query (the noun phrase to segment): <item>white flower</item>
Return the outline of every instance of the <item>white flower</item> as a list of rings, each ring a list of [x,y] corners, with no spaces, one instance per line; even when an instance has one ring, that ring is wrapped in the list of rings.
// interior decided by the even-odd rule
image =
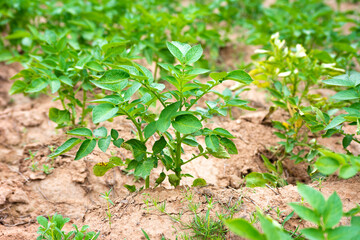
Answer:
[[[291,75],[291,71],[286,71],[288,72],[282,72],[278,74],[278,77],[286,77],[290,75]]]
[[[280,35],[279,36],[279,32],[275,33],[271,35],[271,39],[278,39]]]
[[[257,49],[253,52],[257,53],[261,53],[259,54],[263,53],[267,53],[270,51],[263,49]]]
[[[306,51],[304,47],[302,45],[298,44],[296,46],[296,50],[295,57],[299,58],[306,57]]]
[[[336,67],[336,63],[324,63],[320,65],[322,66],[321,67],[325,69],[329,69],[340,72],[345,72],[345,70],[340,68],[336,68],[335,65]]]

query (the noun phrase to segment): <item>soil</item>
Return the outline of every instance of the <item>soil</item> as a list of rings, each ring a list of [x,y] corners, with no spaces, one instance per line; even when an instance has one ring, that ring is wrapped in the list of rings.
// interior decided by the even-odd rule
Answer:
[[[154,189],[150,189],[137,193],[129,193],[122,185],[127,184],[135,184],[132,176],[125,175],[120,168],[115,168],[102,177],[93,176],[92,168],[97,162],[106,161],[110,155],[97,150],[84,159],[74,161],[74,150],[55,159],[53,163],[47,157],[50,153],[50,146],[57,147],[66,140],[65,130],[55,130],[56,125],[48,119],[48,108],[53,107],[60,107],[58,103],[52,101],[51,97],[42,95],[36,98],[31,98],[20,95],[9,96],[8,92],[12,83],[11,77],[20,70],[22,66],[15,64],[7,65],[1,64],[0,69],[0,240],[17,240],[36,239],[38,225],[35,218],[40,215],[47,217],[57,213],[72,220],[63,228],[67,231],[71,230],[71,224],[89,225],[91,230],[101,232],[99,239],[111,240],[124,239],[145,239],[142,229],[153,239],[173,239],[182,232],[191,233],[178,223],[174,222],[171,217],[183,212],[182,220],[186,223],[190,222],[193,215],[187,208],[189,194],[193,194],[193,201],[199,203],[198,213],[205,214],[208,205],[206,199],[212,197],[217,204],[212,212],[223,212],[238,201],[242,201],[234,216],[250,219],[252,213],[259,208],[281,223],[292,210],[286,203],[300,201],[300,197],[296,190],[295,182],[305,182],[322,191],[327,198],[336,190],[343,202],[344,212],[360,204],[360,175],[348,180],[341,180],[334,176],[321,183],[311,182],[306,171],[307,164],[296,164],[289,160],[284,161],[285,176],[290,185],[278,189],[266,188],[245,188],[243,177],[252,172],[265,172],[266,169],[261,159],[261,154],[268,156],[270,147],[275,146],[279,139],[273,134],[274,130],[271,126],[261,123],[268,112],[269,104],[264,93],[253,87],[243,93],[241,98],[249,100],[251,106],[257,108],[257,112],[252,112],[233,109],[233,119],[226,117],[214,117],[205,124],[208,128],[222,127],[227,129],[236,137],[235,142],[240,154],[234,155],[229,159],[200,158],[186,165],[183,170],[195,177],[202,177],[209,183],[207,187],[191,188],[192,179],[184,179],[181,186],[175,189],[166,183]],[[107,122],[99,125],[118,130],[122,137],[131,138],[132,126],[125,118],[118,117],[113,123]],[[343,152],[340,136],[335,136],[325,139],[318,139],[319,143],[337,152]],[[48,176],[40,170],[35,172],[30,169],[32,162],[29,158],[29,150],[36,153],[35,161],[41,169],[43,164],[53,165],[54,169]],[[106,216],[106,202],[99,195],[112,188],[111,198],[115,205],[111,207],[112,219],[111,229]],[[234,50],[232,45],[222,49],[221,55],[225,65],[233,67]],[[284,225],[288,229],[294,230],[297,226],[304,227],[304,223],[295,216]],[[250,48],[237,47],[247,63],[256,47]],[[166,202],[167,215],[155,210],[152,200],[160,204]],[[130,153],[123,150],[110,149],[122,158],[130,157]],[[285,113],[277,110],[271,117],[277,120],[285,119]],[[234,87],[234,82],[226,82],[218,91]],[[360,147],[354,144],[349,147],[353,153],[360,154]],[[191,157],[193,149],[185,147],[186,157]],[[151,184],[161,169],[153,171]],[[228,232],[227,239],[241,239]],[[138,188],[143,185],[141,181],[135,183]],[[348,224],[347,219],[343,219],[341,224]],[[282,211],[279,216],[276,212],[277,208]],[[274,1],[266,1],[270,4]]]

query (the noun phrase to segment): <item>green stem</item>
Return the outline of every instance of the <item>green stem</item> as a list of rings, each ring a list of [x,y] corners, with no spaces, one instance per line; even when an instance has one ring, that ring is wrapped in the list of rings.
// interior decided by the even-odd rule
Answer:
[[[145,180],[145,187],[146,189],[150,188],[150,176],[147,176]]]
[[[177,140],[176,150],[175,167],[175,172],[176,176],[180,179],[181,177],[180,172],[181,174],[181,147],[182,139],[180,133],[176,131],[176,142]]]
[[[86,105],[87,95],[85,90],[83,88],[83,98],[82,109],[81,120],[80,124],[83,125],[84,123],[85,116],[86,114],[85,115],[86,109]]]
[[[220,84],[219,83],[218,81],[217,83],[216,83],[208,88],[209,89],[204,90],[204,92],[199,96],[194,99],[196,100],[192,102],[194,103],[189,104],[191,105],[186,108],[186,111],[189,111],[194,104],[198,102],[197,101],[210,91],[211,89]]]
[[[139,125],[135,118],[134,118],[127,112],[123,109],[120,109],[133,123],[137,129],[138,133],[139,133],[139,137],[141,142],[145,142],[145,140],[141,129],[141,125]]]
[[[163,107],[167,107],[166,106],[165,102],[161,99],[161,97],[148,86],[142,82],[139,82],[152,93],[155,95],[155,96],[160,102],[163,106]]]
[[[195,159],[196,159],[209,153],[207,151],[205,152],[193,157],[190,159],[180,164],[183,165],[184,165],[194,160]]]
[[[154,81],[157,82],[158,82],[157,79],[158,65],[158,58],[156,58],[155,63],[156,63],[154,75]]]

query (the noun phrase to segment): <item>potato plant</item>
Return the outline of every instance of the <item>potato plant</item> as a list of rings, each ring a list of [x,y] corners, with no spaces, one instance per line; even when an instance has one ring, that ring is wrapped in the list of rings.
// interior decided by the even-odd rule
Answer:
[[[328,199],[325,199],[321,192],[303,184],[298,184],[298,192],[307,203],[309,203],[310,207],[304,206],[304,203],[290,203],[289,205],[293,208],[295,212],[301,219],[312,223],[314,227],[304,228],[300,230],[301,235],[297,234],[294,232],[288,232],[277,222],[268,216],[264,215],[259,209],[257,214],[263,233],[259,232],[253,225],[244,219],[236,219],[226,220],[225,223],[231,231],[238,235],[247,239],[256,240],[269,240],[274,239],[289,240],[294,238],[297,239],[322,239],[357,239],[360,232],[360,217],[355,215],[360,211],[359,207],[352,209],[348,212],[343,212],[343,206],[341,200],[335,191]],[[338,225],[342,217],[347,217],[351,219],[350,225]],[[286,218],[285,222],[290,218]]]
[[[32,59],[29,63],[29,67],[21,71],[11,78],[16,80],[13,84],[10,90],[10,94],[22,93],[26,95],[44,93],[54,97],[54,101],[60,101],[63,109],[53,108],[49,109],[49,119],[58,124],[58,128],[62,128],[68,126],[73,127],[78,125],[82,126],[86,126],[86,117],[91,110],[88,105],[88,100],[96,98],[99,94],[94,92],[95,86],[91,81],[96,78],[97,73],[105,72],[114,62],[125,63],[131,58],[132,51],[125,52],[125,46],[126,42],[115,42],[109,43],[105,42],[100,46],[96,44],[91,51],[83,50],[78,50],[72,47],[65,34],[58,35],[54,32],[49,30],[42,37],[41,54],[36,51],[32,54]]]
[[[132,170],[135,176],[145,179],[145,187],[150,188],[150,173],[161,162],[167,172],[173,172],[169,174],[162,172],[156,180],[156,186],[164,181],[166,177],[172,186],[178,186],[183,177],[191,177],[191,175],[183,173],[182,166],[200,157],[207,158],[211,155],[217,158],[229,158],[231,154],[237,154],[236,145],[231,141],[234,137],[230,132],[222,128],[209,129],[203,126],[204,122],[210,117],[209,111],[220,111],[221,108],[214,105],[211,109],[199,110],[195,108],[202,97],[226,80],[237,81],[245,86],[251,83],[252,79],[246,72],[239,70],[228,72],[216,72],[210,73],[210,80],[203,82],[196,79],[200,74],[208,73],[208,69],[194,68],[192,64],[199,60],[203,53],[202,47],[198,45],[192,46],[178,42],[167,42],[167,47],[171,54],[178,60],[179,64],[175,65],[162,63],[159,65],[170,74],[165,79],[170,86],[166,88],[164,84],[155,83],[150,71],[136,63],[131,66],[116,66],[119,68],[107,70],[98,80],[90,80],[98,87],[113,92],[101,99],[91,101],[99,104],[92,110],[92,119],[95,124],[120,116],[124,116],[132,123],[136,130],[133,138],[126,140],[113,129],[109,132],[106,128],[102,127],[93,131],[87,128],[80,128],[69,131],[69,135],[76,136],[69,139],[54,152],[50,157],[56,157],[70,150],[76,145],[82,143],[76,155],[75,160],[81,159],[93,151],[97,143],[101,150],[105,152],[112,141],[114,146],[132,151],[133,158],[123,160],[118,157],[111,157],[109,161],[96,164],[93,169],[96,176],[102,176],[107,171],[116,166],[126,165],[126,171]],[[196,149],[192,157],[185,159],[183,145],[187,145]],[[151,111],[151,106],[161,106],[160,114]],[[201,136],[205,138],[205,146],[201,145],[197,139]],[[243,101],[237,106],[246,108],[247,101]],[[83,140],[77,136],[85,137]],[[147,147],[152,146],[150,151]]]
[[[282,147],[277,150],[276,154],[280,162],[287,157],[290,157],[298,162],[306,160],[310,162],[319,153],[315,150],[319,147],[314,140],[309,139],[308,134],[311,133],[315,134],[324,129],[330,118],[326,111],[343,104],[330,101],[325,96],[308,92],[321,84],[320,80],[329,76],[333,76],[344,72],[342,68],[337,68],[335,63],[324,63],[319,57],[320,52],[314,51],[307,52],[299,43],[296,47],[286,46],[286,40],[281,40],[278,32],[270,38],[271,50],[267,50],[261,49],[257,51],[256,57],[265,56],[265,59],[256,62],[256,68],[249,73],[254,77],[256,85],[267,90],[271,95],[271,100],[275,106],[270,109],[268,116],[270,117],[275,108],[279,108],[283,109],[290,115],[286,122],[273,121],[273,127],[277,129],[276,136],[283,140],[279,143]],[[298,145],[304,149],[297,153],[294,151]]]

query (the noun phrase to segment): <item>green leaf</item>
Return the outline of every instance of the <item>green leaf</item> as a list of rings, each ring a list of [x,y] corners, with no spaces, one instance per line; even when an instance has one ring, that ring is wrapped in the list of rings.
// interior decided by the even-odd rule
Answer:
[[[176,177],[176,174],[169,174],[168,177],[169,182],[172,186],[176,186],[175,187],[179,185],[180,181],[180,179],[177,175]]]
[[[340,100],[350,100],[359,99],[360,97],[360,96],[355,89],[351,89],[347,90],[341,91],[337,93],[333,96],[332,97],[333,99]]]
[[[339,162],[335,159],[330,157],[324,156],[322,156],[316,161],[315,165],[318,170],[322,173],[328,175],[333,174],[340,166]]]
[[[86,139],[81,145],[78,151],[77,152],[74,160],[78,160],[86,156],[92,152],[96,145],[96,141],[95,139],[89,140],[91,139]]]
[[[97,105],[93,110],[93,116],[92,116],[94,124],[102,122],[114,117],[117,113],[119,109],[118,107],[113,105],[109,103],[102,103],[104,104]]]
[[[172,122],[172,126],[179,132],[185,134],[190,134],[195,132],[202,128],[202,125],[200,121],[194,116],[189,114],[185,114],[183,115],[177,116]]]
[[[180,106],[180,102],[176,102],[174,103],[173,103],[164,108],[160,114],[158,121],[156,123],[156,127],[158,131],[164,132],[170,127],[171,121],[171,117],[176,113]]]
[[[25,88],[26,90],[27,85],[26,83],[20,80],[16,80],[11,87],[9,91],[10,96],[11,95],[19,93],[24,92]]]
[[[291,239],[289,235],[282,231],[282,230],[279,224],[269,217],[265,216],[263,216],[260,212],[258,215],[259,221],[260,219],[261,226],[265,235],[267,239],[274,239],[289,240]]]
[[[345,149],[349,146],[353,139],[352,135],[347,134],[343,139],[342,142],[343,148]]]
[[[175,42],[167,42],[166,44],[168,49],[172,55],[182,63],[183,63],[184,59],[182,58],[184,58],[184,54],[182,53],[178,47],[173,44]]]
[[[346,165],[341,166],[339,172],[339,176],[342,178],[347,179],[352,177],[356,175],[358,171],[357,170],[356,168],[350,165],[346,164]]]
[[[231,231],[239,236],[243,237],[247,239],[256,240],[266,240],[265,236],[260,233],[255,227],[244,219],[240,218],[241,219],[233,219],[227,220],[226,219],[225,224],[230,230]]]
[[[207,183],[205,179],[201,178],[198,178],[194,180],[192,186],[192,187],[205,186],[207,185]]]
[[[131,193],[136,191],[136,186],[134,185],[129,185],[125,184],[124,186],[130,193],[131,191]]]
[[[44,218],[46,217],[41,216],[37,216],[37,219],[38,223],[46,229],[47,229],[48,225],[48,219]]]
[[[235,146],[234,142],[229,139],[225,138],[221,138],[220,140],[220,144],[224,146],[229,154],[238,154],[238,151],[236,145]]]
[[[119,134],[117,130],[113,129],[111,129],[111,134],[110,134],[113,140],[114,138],[114,140],[118,139]]]
[[[48,156],[51,158],[53,158],[58,156],[68,151],[74,147],[76,145],[82,141],[81,139],[75,138],[71,138],[66,141],[66,142],[56,149],[53,153]]]
[[[317,212],[321,214],[323,212],[325,205],[325,199],[322,194],[318,191],[304,184],[298,184],[297,188],[300,195],[314,208]]]
[[[157,186],[162,183],[165,179],[166,178],[166,174],[163,172],[161,172],[159,176],[156,180],[156,182],[155,180],[156,186]]]
[[[146,155],[146,149],[147,151],[145,144],[140,141],[136,139],[131,139],[125,142],[125,143],[130,146],[131,146],[131,150],[133,154],[135,160],[136,159],[138,161],[144,160],[143,159]]]
[[[265,187],[268,181],[264,178],[262,173],[253,172],[245,176],[246,183],[246,187]]]
[[[105,175],[106,172],[115,167],[115,165],[109,162],[101,162],[96,164],[95,164],[93,168],[93,171],[94,175],[99,177]]]
[[[218,137],[214,135],[209,135],[205,137],[205,141],[207,148],[211,149],[211,151],[216,152],[219,150],[220,146],[220,142]]]
[[[123,70],[117,69],[114,69],[106,71],[104,75],[99,79],[99,83],[100,82],[104,84],[111,84],[118,83],[124,80],[129,78],[130,77],[129,73],[128,73]]]
[[[99,148],[104,152],[106,152],[111,142],[111,136],[109,135],[108,137],[99,139],[98,144]]]
[[[34,80],[33,80],[30,85],[26,88],[25,92],[30,93],[39,92],[48,86],[48,82],[45,80],[41,78],[39,78]]]
[[[49,111],[49,119],[54,122],[60,125],[64,123],[66,123],[70,121],[70,112],[67,110],[60,110],[56,108],[50,108]]]
[[[320,218],[318,214],[317,214],[312,210],[308,208],[297,203],[289,203],[290,207],[292,207],[296,213],[298,215],[303,219],[309,221],[318,225],[320,225]]]
[[[341,226],[334,229],[331,229],[327,230],[328,235],[327,236],[327,240],[336,240],[359,239],[357,238],[352,238],[359,234],[359,232],[358,227],[346,226]]]
[[[218,151],[215,152],[210,149],[209,148],[209,153],[213,156],[217,158],[224,159],[229,159],[230,157],[230,156],[226,150],[221,144],[218,150]]]
[[[72,81],[69,77],[65,76],[60,76],[59,79],[62,83],[67,84],[65,85],[73,86],[73,82]]]
[[[164,137],[162,136],[161,138],[154,143],[152,150],[154,154],[157,154],[161,152],[165,147],[167,143]]]
[[[90,69],[97,72],[102,72],[106,70],[98,63],[94,61],[91,61],[87,63],[86,66]]]
[[[331,129],[341,124],[346,121],[342,115],[338,115],[340,116],[336,116],[329,124],[324,130],[325,130]]]
[[[214,134],[224,137],[232,139],[236,138],[230,133],[230,132],[222,128],[215,128],[213,131]]]
[[[101,162],[94,165],[93,170],[95,176],[102,176],[109,170],[117,166],[123,166],[124,164],[120,157],[112,156],[109,160],[108,162]]]
[[[314,228],[306,228],[299,231],[301,231],[301,232],[307,239],[312,240],[325,240],[324,234],[322,230]]]
[[[134,175],[138,177],[140,177],[144,179],[148,176],[150,175],[151,171],[154,167],[154,164],[152,160],[146,160],[136,167],[135,172],[134,170]]]
[[[157,130],[157,126],[156,121],[152,121],[154,122],[150,122],[144,129],[144,137],[147,139],[153,135],[156,131]]]
[[[94,130],[93,133],[95,137],[99,138],[103,138],[107,136],[107,129],[105,127],[101,127],[99,128]]]
[[[209,76],[216,81],[222,80],[228,75],[227,72],[217,72],[213,73],[209,73],[211,74]]]
[[[339,223],[342,217],[343,213],[342,204],[341,200],[335,191],[328,199],[326,203],[325,209],[323,215],[323,221],[326,228],[328,229],[333,227]]]
[[[252,80],[251,76],[244,71],[242,70],[234,70],[236,71],[229,72],[226,77],[225,79],[232,80],[245,84],[249,84],[252,83],[253,80]]]
[[[55,93],[56,92],[60,89],[61,85],[61,84],[60,80],[56,79],[52,79],[50,82],[51,93]]]
[[[92,135],[92,131],[90,129],[86,128],[77,128],[72,130],[71,130],[66,133],[69,135],[79,136],[90,137],[91,139]]]
[[[116,147],[120,148],[122,144],[124,141],[124,139],[122,138],[120,138],[115,140],[114,139],[113,143]]]
[[[199,60],[201,57],[203,53],[203,49],[202,49],[201,45],[196,45],[191,48],[191,49],[186,52],[185,57],[185,64],[191,64]]]

